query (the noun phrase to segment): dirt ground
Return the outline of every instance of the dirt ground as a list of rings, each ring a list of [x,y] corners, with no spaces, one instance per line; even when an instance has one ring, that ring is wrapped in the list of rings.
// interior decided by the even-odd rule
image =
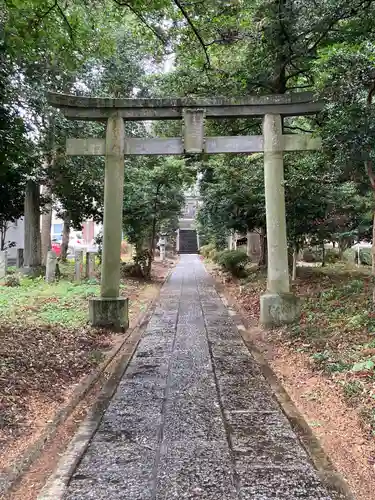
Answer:
[[[2,364],[0,371],[0,473],[6,473],[38,439],[59,410],[68,403],[76,387],[95,369],[105,362],[106,356],[116,345],[120,345],[125,336],[91,328],[87,325],[38,324],[22,328],[18,321],[14,324],[3,324],[0,329]],[[64,423],[60,425],[57,433],[51,442],[47,444],[41,456],[24,477],[17,490],[7,497],[12,500],[34,500],[79,425],[85,417],[107,377],[104,373]],[[130,301],[130,327],[134,326],[146,310],[149,304],[156,296],[162,283],[174,262],[170,261],[164,263],[154,262],[153,277],[151,283],[128,279],[121,293],[128,294]]]
[[[306,290],[313,299],[304,306],[301,324],[293,330],[281,329],[266,331],[258,326],[259,312],[259,295],[265,289],[264,276],[250,280],[233,280],[208,263],[207,267],[216,278],[225,285],[226,293],[235,299],[239,312],[246,318],[249,326],[247,336],[263,354],[300,412],[313,430],[325,451],[347,482],[356,500],[375,500],[375,436],[371,418],[375,407],[374,395],[375,377],[369,370],[352,371],[351,366],[371,363],[374,352],[372,347],[373,337],[372,330],[363,324],[354,323],[352,319],[361,314],[370,322],[373,315],[366,313],[366,285],[369,273],[351,275],[336,273],[320,276],[303,276],[295,285],[300,295]],[[335,301],[327,306],[327,299]],[[340,290],[345,290],[345,294],[340,294]],[[356,392],[359,386],[362,392]]]

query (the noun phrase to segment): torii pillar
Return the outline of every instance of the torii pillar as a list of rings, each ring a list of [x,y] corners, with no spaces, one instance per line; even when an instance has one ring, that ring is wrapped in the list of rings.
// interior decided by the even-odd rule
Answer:
[[[105,147],[105,174],[104,197],[103,244],[101,287],[101,296],[89,299],[89,313],[90,323],[96,326],[111,327],[117,330],[125,329],[129,326],[128,311],[128,298],[119,296],[120,286],[122,222],[124,180],[124,165],[125,135],[124,122],[122,118],[115,115],[107,120]]]
[[[266,206],[267,245],[268,255],[267,286],[267,292],[260,297],[260,322],[265,326],[276,326],[294,322],[300,314],[299,300],[290,290],[288,263],[284,180],[283,152],[285,149],[282,131],[282,119],[280,115],[272,114],[265,114],[263,121],[264,159],[265,198]],[[295,149],[298,149],[299,137],[288,136],[296,142]]]

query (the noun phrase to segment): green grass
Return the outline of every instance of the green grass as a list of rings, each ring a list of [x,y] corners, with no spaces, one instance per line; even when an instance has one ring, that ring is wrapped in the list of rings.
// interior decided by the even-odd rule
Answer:
[[[87,320],[88,298],[99,295],[100,287],[93,279],[87,282],[75,283],[65,279],[53,284],[46,284],[43,278],[33,279],[23,278],[19,287],[12,287],[0,286],[0,321],[5,322],[33,324],[59,324],[69,326],[77,326],[85,323]]]

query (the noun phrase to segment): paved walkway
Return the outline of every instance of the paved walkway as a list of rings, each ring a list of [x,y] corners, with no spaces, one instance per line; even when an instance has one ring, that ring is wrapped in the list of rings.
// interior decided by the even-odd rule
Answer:
[[[275,400],[255,361],[248,352],[224,305],[215,291],[209,277],[197,256],[183,256],[162,290],[160,300],[134,358],[123,378],[81,463],[73,476],[65,496],[66,500],[106,499],[145,500],[199,499],[204,500],[262,500],[331,499],[320,482],[308,458]]]

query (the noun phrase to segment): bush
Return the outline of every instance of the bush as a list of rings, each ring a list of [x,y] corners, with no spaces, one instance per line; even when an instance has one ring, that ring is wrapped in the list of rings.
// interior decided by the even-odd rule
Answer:
[[[19,276],[15,274],[12,274],[7,276],[6,275],[4,285],[8,287],[17,287],[21,285]]]
[[[227,250],[220,252],[217,256],[217,261],[220,266],[225,270],[229,272],[234,276],[241,276],[248,261],[248,256],[243,251],[239,250]]]
[[[121,272],[121,278],[127,278],[131,277],[136,278],[143,278],[143,274],[142,270],[140,266],[134,263],[121,263],[121,269],[120,274]]]
[[[360,262],[361,264],[371,266],[372,264],[372,253],[370,248],[361,248],[360,251]]]
[[[347,248],[343,253],[343,260],[350,263],[354,263],[356,262],[357,254],[355,250],[351,248]]]
[[[307,248],[303,250],[302,256],[302,260],[309,263],[320,262],[322,261],[322,253],[321,249],[311,248]]]
[[[361,248],[359,254],[359,256],[360,264],[368,266],[372,266],[372,253],[371,248]],[[350,248],[350,249],[345,250],[343,254],[343,259],[348,262],[353,263],[357,263],[358,261],[358,250]]]
[[[340,256],[337,249],[333,249],[327,249],[325,253],[325,262],[328,263],[334,263],[340,260]]]
[[[215,246],[211,243],[200,247],[200,251],[201,255],[205,258],[210,258],[210,254],[214,249],[216,252]]]

